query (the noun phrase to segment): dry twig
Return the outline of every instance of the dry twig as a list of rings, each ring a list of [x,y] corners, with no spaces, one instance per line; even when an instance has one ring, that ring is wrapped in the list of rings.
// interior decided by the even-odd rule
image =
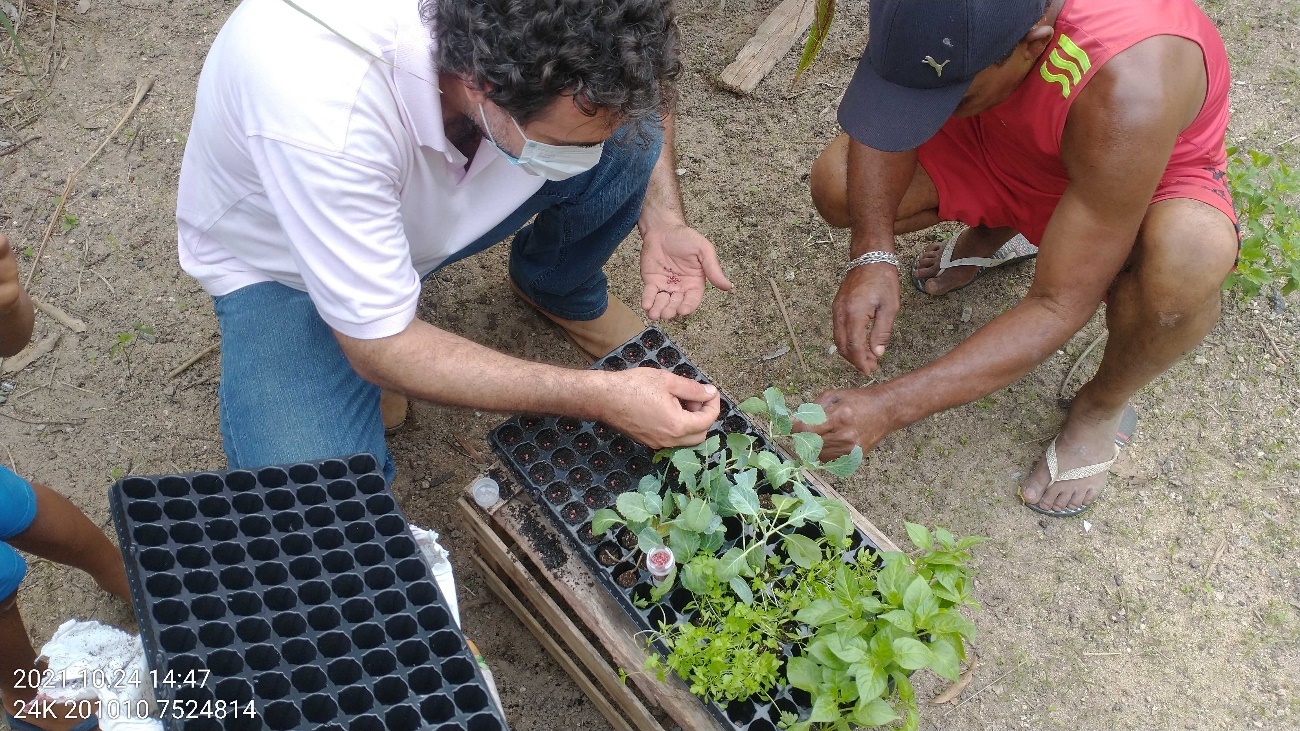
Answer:
[[[60,196],[55,210],[51,216],[33,259],[32,264],[23,287],[29,290],[45,248],[55,228],[59,223],[62,212],[79,174],[89,166],[116,135],[138,108],[155,81],[151,78],[137,78],[134,101],[118,123],[99,146],[69,177]]]
[[[1208,579],[1222,556],[1227,546],[1228,541],[1226,538],[1222,540],[1204,574],[1204,578]]]
[[[1070,383],[1083,363],[1097,346],[1101,344],[1108,336],[1108,331],[1104,331],[1089,344],[1071,368],[1062,382],[1058,392],[1058,398],[1063,399],[1067,399],[1067,391]]]
[[[18,373],[53,350],[62,334],[55,332],[28,348],[18,355],[4,361],[3,373]]]
[[[172,370],[168,375],[169,380],[177,377],[195,364],[204,357],[216,350],[220,347],[220,340],[205,348],[192,356]]]
[[[797,354],[802,367],[805,373],[809,373],[809,368],[797,337],[796,332],[791,319],[785,306],[784,301],[778,286],[774,278],[769,277],[769,281],[781,314],[784,320],[791,338],[792,344],[794,349]]]
[[[31,142],[42,138],[38,135],[26,139],[9,145],[0,150],[0,157],[2,157],[15,153]]]
[[[80,320],[70,315],[54,305],[41,301],[33,297],[30,299],[35,307],[62,325],[66,327],[75,333],[84,333],[87,329],[86,325]]]
[[[1009,670],[967,698],[963,700],[943,715],[945,717],[980,695],[987,690],[1000,682],[1014,672],[1020,668],[1024,664],[1022,662]]]
[[[1276,355],[1284,364],[1288,362],[1288,360],[1270,332],[1263,322],[1258,323],[1260,329],[1266,337]]]
[[[483,466],[489,464],[489,459],[471,442],[459,436],[456,436],[454,446],[468,459],[477,466]]]

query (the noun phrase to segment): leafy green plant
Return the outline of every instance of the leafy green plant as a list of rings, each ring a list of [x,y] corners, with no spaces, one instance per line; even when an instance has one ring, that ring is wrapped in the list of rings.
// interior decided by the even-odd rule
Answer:
[[[771,537],[816,521],[830,535],[846,540],[852,529],[847,511],[838,502],[813,496],[801,478],[802,470],[823,470],[846,477],[862,463],[861,448],[824,466],[817,458],[823,444],[820,436],[806,432],[791,435],[798,458],[787,460],[771,450],[758,449],[755,437],[735,433],[726,435],[725,450],[721,437],[713,436],[697,447],[659,451],[654,461],[668,461],[667,485],[662,477],[650,474],[641,479],[637,491],[619,494],[614,509],[602,509],[593,516],[591,531],[599,537],[621,523],[637,536],[640,551],[667,544],[684,571],[690,571],[697,552],[709,559],[725,542],[724,518],[746,518],[752,529],[745,547],[734,547],[721,557],[718,572],[724,583],[733,583],[738,593],[744,596],[742,577],[749,576],[764,557],[760,549]],[[812,425],[825,422],[825,411],[817,404],[805,404],[791,412],[781,391],[770,387],[762,397],[748,400],[739,407],[748,413],[769,416],[769,432],[775,436],[790,436],[795,418]],[[767,508],[757,490],[761,478],[775,491],[788,489],[792,494],[770,494]],[[675,574],[657,587],[658,597],[671,590]],[[805,537],[790,533],[782,540],[797,544]]]
[[[932,533],[923,526],[907,523],[909,538],[922,552],[916,559],[895,551],[882,554],[883,569],[862,562],[837,564],[832,583],[808,583],[800,588],[810,593],[811,601],[796,613],[795,620],[813,630],[800,655],[791,659],[786,670],[790,684],[809,693],[814,701],[810,718],[802,722],[792,716],[782,717],[790,731],[813,729],[849,730],[850,726],[875,727],[905,716],[904,729],[915,729],[920,721],[909,674],[924,667],[953,682],[959,678],[959,663],[966,658],[964,642],[975,638],[976,627],[956,610],[963,606],[974,606],[968,569],[969,549],[984,540],[976,537],[957,539],[941,527]],[[899,703],[889,703],[891,681]]]
[[[815,13],[813,22],[797,65],[796,71],[792,84],[810,67],[815,60],[828,36],[836,7],[836,0],[815,0]]]
[[[1238,266],[1225,283],[1225,288],[1239,287],[1246,297],[1255,297],[1264,287],[1277,286],[1285,296],[1300,289],[1300,210],[1292,203],[1300,193],[1300,171],[1292,168],[1279,158],[1253,150],[1244,151],[1234,147],[1229,149],[1228,181],[1238,210],[1242,240]]]
[[[784,713],[781,726],[792,731],[847,731],[852,725],[874,727],[905,717],[904,728],[915,730],[919,717],[909,674],[924,667],[954,682],[975,626],[957,610],[972,605],[968,550],[983,539],[957,539],[947,531],[907,523],[909,538],[919,551],[915,558],[895,551],[878,556],[852,550],[854,530],[846,505],[813,494],[805,482],[807,471],[821,470],[848,476],[862,463],[861,450],[824,465],[818,459],[822,441],[815,435],[791,432],[795,420],[817,425],[827,418],[819,406],[807,403],[791,411],[779,389],[768,389],[763,396],[742,403],[743,411],[767,418],[771,435],[791,438],[797,457],[788,460],[743,434],[714,437],[698,447],[662,451],[655,459],[667,462],[663,475],[644,477],[637,490],[619,496],[614,509],[597,511],[591,531],[599,536],[620,525],[636,534],[641,551],[665,544],[674,551],[678,569],[652,590],[644,605],[661,599],[678,585],[690,593],[691,621],[662,625],[646,639],[667,649],[665,656],[652,653],[644,669],[663,675],[671,670],[687,681],[693,693],[715,702],[770,698],[777,688],[788,684],[809,694],[813,710],[806,719]]]
[[[79,220],[76,215],[69,213],[64,213],[60,219],[60,233],[65,234],[76,228],[79,224]]]
[[[109,356],[114,359],[119,355],[125,356],[127,348],[138,338],[152,339],[155,335],[154,327],[136,321],[130,331],[124,331],[117,334],[114,343],[108,351]]]

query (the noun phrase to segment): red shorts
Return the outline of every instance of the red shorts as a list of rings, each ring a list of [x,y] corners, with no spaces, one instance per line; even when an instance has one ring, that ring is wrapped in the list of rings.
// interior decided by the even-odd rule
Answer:
[[[1002,170],[987,159],[987,150],[979,141],[974,123],[969,119],[953,118],[932,138],[918,149],[918,160],[937,188],[940,220],[961,222],[971,226],[980,225],[992,228],[1012,227],[1033,244],[1038,246],[1061,197],[1053,191],[1042,190],[1038,181],[1025,181],[1008,178]],[[1199,201],[1218,209],[1235,222],[1236,218],[1225,172],[1221,167],[1187,167],[1167,169],[1150,203],[1173,199],[1189,199]]]

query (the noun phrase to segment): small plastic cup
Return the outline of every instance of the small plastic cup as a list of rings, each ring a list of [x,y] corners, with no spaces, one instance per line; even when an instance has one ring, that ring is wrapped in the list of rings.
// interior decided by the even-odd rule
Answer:
[[[473,482],[471,486],[471,492],[476,503],[483,508],[489,508],[496,504],[500,499],[500,491],[498,483],[490,477],[480,477]]]
[[[675,557],[672,551],[665,546],[657,546],[646,552],[646,566],[655,584],[661,583],[672,571],[675,565]]]

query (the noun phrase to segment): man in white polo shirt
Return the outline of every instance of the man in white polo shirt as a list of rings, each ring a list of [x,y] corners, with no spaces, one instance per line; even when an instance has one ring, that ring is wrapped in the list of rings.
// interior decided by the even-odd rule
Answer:
[[[338,0],[244,0],[218,35],[203,70],[181,173],[177,214],[181,264],[213,296],[222,336],[221,429],[232,468],[366,452],[387,456],[380,398],[404,412],[404,396],[482,409],[563,414],[605,421],[652,447],[698,443],[719,412],[716,389],[651,368],[609,373],[566,369],[513,359],[416,319],[421,280],[438,268],[513,236],[509,286],[558,325],[591,357],[602,355],[640,330],[640,317],[607,294],[603,265],[634,224],[642,231],[643,308],[652,319],[687,315],[697,307],[708,282],[730,289],[710,242],[685,224],[673,169],[670,120],[662,121],[680,65],[672,6],[659,0],[371,0],[363,8]]]

